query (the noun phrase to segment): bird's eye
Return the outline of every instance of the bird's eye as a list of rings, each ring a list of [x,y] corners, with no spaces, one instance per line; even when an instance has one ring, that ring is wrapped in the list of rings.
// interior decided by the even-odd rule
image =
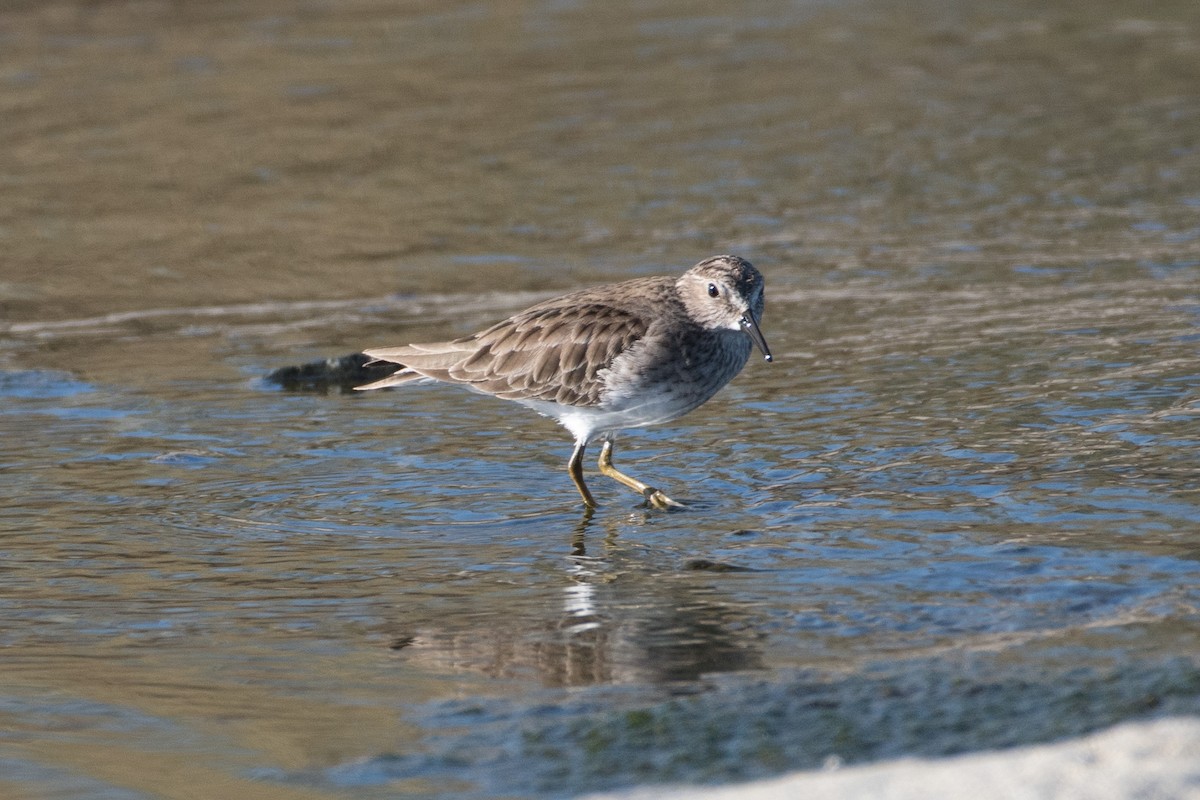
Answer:
[[[718,297],[720,293],[718,288],[715,283],[709,283],[707,289],[708,293],[710,297],[714,298]]]

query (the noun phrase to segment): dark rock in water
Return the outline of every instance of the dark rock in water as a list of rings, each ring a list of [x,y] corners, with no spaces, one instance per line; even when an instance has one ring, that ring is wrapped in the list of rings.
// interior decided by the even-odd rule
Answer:
[[[344,356],[276,369],[266,376],[266,380],[288,391],[326,393],[332,390],[349,393],[357,386],[386,377],[397,370],[397,364],[383,363],[367,366],[369,358],[361,352]]]

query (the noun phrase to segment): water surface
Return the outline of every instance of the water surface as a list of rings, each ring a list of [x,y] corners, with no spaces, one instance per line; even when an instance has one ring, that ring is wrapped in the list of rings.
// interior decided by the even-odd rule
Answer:
[[[1200,712],[1200,469],[1200,295],[1199,12],[1192,3],[1092,4],[1086,16],[1042,4],[754,2],[734,13],[696,3],[246,4],[30,4],[0,12],[1,154],[0,265],[0,653],[0,788],[10,797],[225,797],[554,797],[645,782],[731,780],[901,754],[933,755],[1058,738],[1144,715]],[[617,463],[692,506],[662,514],[588,469],[601,509],[584,515],[564,468],[571,437],[524,409],[443,386],[364,395],[283,392],[263,379],[273,368],[383,345],[465,334],[557,291],[636,275],[676,272],[717,251],[746,255],[765,273],[771,365],[755,359],[723,394],[681,421],[621,438]]]

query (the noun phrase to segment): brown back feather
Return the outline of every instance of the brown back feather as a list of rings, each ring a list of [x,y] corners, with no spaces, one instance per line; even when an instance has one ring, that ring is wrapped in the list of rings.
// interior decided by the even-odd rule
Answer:
[[[626,281],[620,308],[607,301],[605,290],[587,290],[545,301],[473,335],[450,341],[366,351],[370,356],[402,365],[406,372],[442,381],[466,384],[476,390],[506,399],[536,399],[568,405],[592,405],[598,403],[604,387],[601,373],[619,355],[646,335],[655,305],[674,290],[674,278],[645,278]]]
[[[449,380],[469,384],[475,389],[507,399],[536,399],[570,405],[588,405],[597,403],[604,386],[599,374],[618,355],[643,336],[649,326],[640,315],[597,302],[568,304],[553,300],[551,304],[537,306],[462,341],[464,345],[478,349],[469,357],[460,361],[448,370]],[[561,312],[568,308],[578,313],[564,316]],[[420,370],[419,365],[408,364],[412,368]]]

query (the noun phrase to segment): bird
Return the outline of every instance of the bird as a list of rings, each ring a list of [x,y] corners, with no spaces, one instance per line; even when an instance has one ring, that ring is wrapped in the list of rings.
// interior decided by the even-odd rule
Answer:
[[[699,262],[679,276],[643,277],[566,294],[537,304],[476,333],[449,341],[363,350],[372,365],[381,362],[398,365],[393,375],[354,388],[363,391],[429,381],[463,385],[477,392],[515,402],[554,419],[574,436],[575,444],[566,469],[588,510],[599,505],[584,480],[582,464],[586,448],[599,435],[601,443],[598,465],[600,472],[642,495],[647,504],[659,510],[684,507],[658,489],[618,470],[612,461],[614,439],[619,430],[671,422],[705,403],[743,369],[756,346],[768,363],[774,359],[759,326],[764,308],[764,278],[749,261],[734,255],[714,255]]]

